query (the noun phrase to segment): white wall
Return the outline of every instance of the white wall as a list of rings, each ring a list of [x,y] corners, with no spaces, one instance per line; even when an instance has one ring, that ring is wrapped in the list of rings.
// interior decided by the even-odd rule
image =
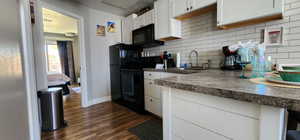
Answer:
[[[207,62],[207,58],[208,59],[212,60],[212,67],[218,68],[220,63],[224,56],[221,51],[223,46],[235,44],[239,41],[245,41],[252,40],[259,41],[261,29],[268,27],[284,27],[284,38],[285,46],[279,47],[267,47],[267,55],[272,56],[274,63],[300,63],[300,0],[285,0],[284,7],[285,8],[284,19],[265,23],[259,24],[238,28],[226,30],[220,30],[216,28],[217,22],[216,12],[212,12],[190,19],[186,20],[182,22],[182,27],[183,39],[172,41],[167,42],[165,46],[147,49],[155,54],[159,54],[163,51],[166,50],[173,53],[181,52],[182,56],[182,63],[196,62],[194,60],[190,60],[189,55],[190,51],[194,49],[198,51],[200,56],[199,62]]]
[[[110,81],[109,76],[110,78],[109,69],[109,54],[108,47],[118,42],[121,42],[121,19],[122,17],[100,11],[89,8],[82,5],[65,0],[64,1],[60,0],[43,0],[44,3],[57,7],[76,14],[82,16],[84,19],[85,29],[85,43],[87,64],[88,88],[88,98],[89,102],[93,102],[96,100],[100,100],[100,98],[107,98],[110,94]],[[112,21],[116,22],[117,32],[115,33],[106,33],[106,37],[96,36],[96,24],[106,25],[106,21]]]

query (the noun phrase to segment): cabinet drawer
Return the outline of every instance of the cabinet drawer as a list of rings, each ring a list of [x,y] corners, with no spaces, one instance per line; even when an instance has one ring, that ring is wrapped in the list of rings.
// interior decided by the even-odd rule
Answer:
[[[225,137],[219,133],[214,132],[208,129],[206,129],[188,122],[181,119],[177,119],[175,116],[172,120],[173,124],[173,133],[177,135],[175,138],[173,134],[173,139],[178,139],[178,140],[182,139],[187,140],[199,140],[199,138],[203,139],[204,140],[232,140],[228,137]]]
[[[145,79],[144,84],[145,90],[145,94],[146,96],[150,96],[158,99],[161,99],[161,87],[157,85],[155,85],[153,80],[151,80]]]
[[[149,79],[154,80],[155,79],[159,79],[161,75],[160,72],[144,72],[144,77],[145,79]]]
[[[145,109],[150,112],[158,116],[162,117],[162,109],[161,100],[156,99],[149,96],[145,96]]]

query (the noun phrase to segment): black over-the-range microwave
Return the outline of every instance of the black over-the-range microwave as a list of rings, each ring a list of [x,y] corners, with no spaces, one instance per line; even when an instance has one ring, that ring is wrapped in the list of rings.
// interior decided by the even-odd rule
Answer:
[[[144,27],[137,29],[132,32],[132,38],[134,47],[135,46],[140,46],[144,48],[154,47],[157,46],[164,45],[164,42],[162,41],[155,40],[155,31],[154,24],[151,24]]]

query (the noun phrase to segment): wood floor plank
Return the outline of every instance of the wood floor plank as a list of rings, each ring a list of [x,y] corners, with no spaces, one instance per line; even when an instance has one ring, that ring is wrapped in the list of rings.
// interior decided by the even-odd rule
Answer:
[[[70,93],[72,94],[64,98],[64,107],[65,119],[68,123],[68,127],[52,132],[42,132],[42,140],[139,140],[137,137],[129,132],[128,129],[133,127],[146,121],[156,117],[149,115],[141,115],[134,112],[124,107],[117,104],[111,102],[107,102],[95,105],[88,108],[81,108],[80,101],[80,94],[74,93]]]

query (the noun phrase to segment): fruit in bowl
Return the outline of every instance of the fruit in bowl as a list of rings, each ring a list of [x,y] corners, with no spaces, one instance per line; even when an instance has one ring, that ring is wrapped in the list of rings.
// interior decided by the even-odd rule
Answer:
[[[300,70],[281,70],[283,71],[279,71],[280,76],[284,81],[295,82],[300,82]]]

